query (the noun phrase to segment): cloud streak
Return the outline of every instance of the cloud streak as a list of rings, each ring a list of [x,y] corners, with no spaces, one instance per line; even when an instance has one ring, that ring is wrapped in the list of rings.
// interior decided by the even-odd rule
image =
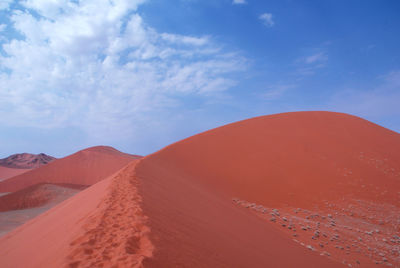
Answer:
[[[305,60],[304,60],[306,64],[310,64],[319,63],[327,61],[328,57],[327,57],[326,53],[322,52],[318,52],[305,58]]]
[[[233,4],[247,4],[246,0],[233,0],[232,3]]]
[[[305,76],[314,75],[317,71],[318,70],[325,67],[328,61],[328,57],[327,53],[322,51],[323,52],[317,52],[313,54],[300,58],[295,61],[295,65],[297,65],[298,66],[296,72],[296,74],[303,76]]]

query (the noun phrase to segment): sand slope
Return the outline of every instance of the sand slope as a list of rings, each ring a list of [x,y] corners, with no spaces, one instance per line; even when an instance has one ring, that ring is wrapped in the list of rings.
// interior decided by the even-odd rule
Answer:
[[[75,185],[38,184],[0,197],[0,237],[19,226],[39,215],[50,209],[56,205],[76,194],[82,190],[82,187]]]
[[[23,174],[0,182],[0,192],[13,192],[38,183],[60,183],[82,185],[91,185],[112,174],[134,159],[139,157],[120,152],[110,147],[99,146],[83,150],[61,159],[56,160],[46,165]]]
[[[27,187],[23,189],[0,197],[0,212],[25,209],[30,208],[39,207],[51,202],[55,202],[59,199],[67,199],[63,196],[70,196],[71,191],[73,193],[82,190],[86,188],[86,186],[73,185],[63,184],[50,184],[40,183],[35,185]]]
[[[24,173],[30,170],[31,169],[25,169],[9,168],[1,166],[0,167],[0,181],[16,176]]]
[[[151,157],[141,161],[136,171],[140,182],[140,193],[143,199],[142,209],[149,218],[148,222],[151,229],[150,238],[155,247],[153,258],[149,258],[144,261],[144,267],[341,267],[342,265],[298,245],[279,231],[253,215],[232,205],[230,199],[224,198],[210,187],[198,184],[196,178],[183,175],[179,171],[167,169],[158,165],[152,165]]]
[[[99,182],[8,234],[0,239],[0,267],[128,267],[373,267],[375,263],[400,265],[397,247],[399,206],[400,135],[354,116],[324,112],[299,112],[260,117],[228,125],[186,139],[140,160],[135,160],[113,175]],[[58,160],[42,169],[50,167],[62,160]]]
[[[219,190],[228,196],[235,197],[272,206],[291,205],[309,207],[322,200],[335,200],[345,195],[351,195],[377,201],[385,201],[400,206],[399,192],[400,182],[400,135],[389,130],[357,117],[339,113],[321,112],[300,112],[280,114],[250,119],[215,129],[192,137],[167,147],[146,159],[155,164],[193,176],[196,180]]]
[[[399,264],[398,256],[395,249],[398,242],[391,237],[399,232],[395,210],[400,206],[400,135],[357,117],[339,113],[319,112],[300,112],[274,115],[250,119],[218,128],[189,138],[172,145],[144,159],[138,164],[137,173],[140,178],[144,212],[149,216],[152,239],[156,248],[154,258],[147,260],[148,267],[187,265],[191,267],[268,267],[329,267],[329,258],[345,264],[369,266],[390,261]],[[262,211],[258,218],[262,223],[230,207],[232,203],[239,209],[256,209]],[[307,247],[326,256],[326,264],[311,252],[303,252]],[[246,206],[237,206],[233,198]],[[287,241],[280,237],[279,233],[286,234]],[[379,228],[379,235],[369,231]],[[377,225],[381,219],[385,219],[384,225]],[[278,209],[287,216],[280,215]]]
[[[145,224],[147,219],[140,210],[140,197],[137,193],[135,180],[133,174],[135,163],[133,162],[120,172],[92,186],[8,234],[0,239],[0,267],[110,267],[117,264],[121,267],[139,267],[143,259],[151,256],[152,246],[147,237],[148,230]]]

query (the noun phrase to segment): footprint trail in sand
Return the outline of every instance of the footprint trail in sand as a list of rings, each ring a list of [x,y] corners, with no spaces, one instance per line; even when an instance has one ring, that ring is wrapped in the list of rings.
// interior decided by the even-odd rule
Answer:
[[[138,183],[134,171],[136,163],[131,163],[114,177],[107,197],[103,201],[99,206],[100,212],[90,218],[84,226],[85,232],[71,243],[72,248],[71,253],[68,257],[68,267],[141,267],[144,259],[152,256],[153,246],[148,236],[150,231],[146,225],[147,217],[144,215],[140,206],[142,200],[137,190]]]

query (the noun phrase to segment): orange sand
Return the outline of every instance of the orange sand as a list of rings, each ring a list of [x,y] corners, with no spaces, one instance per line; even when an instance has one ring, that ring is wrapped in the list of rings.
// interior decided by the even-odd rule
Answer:
[[[279,225],[270,221],[272,208],[284,209],[297,228],[296,232],[302,231],[301,226],[312,225],[298,237],[292,237],[293,228],[286,237],[298,245],[308,246],[319,254],[329,254],[331,259],[347,265],[367,267],[379,263],[389,262],[400,265],[399,255],[396,246],[399,241],[387,240],[400,233],[394,208],[400,208],[400,135],[363,119],[345,114],[324,112],[299,112],[260,117],[224,126],[183,140],[143,159],[136,169],[141,180],[144,211],[148,217],[156,250],[153,258],[148,261],[149,267],[161,267],[164,263],[188,264],[193,267],[206,263],[210,266],[237,266],[264,267],[268,264],[273,266],[292,267],[291,260],[299,264],[295,267],[309,267],[311,263],[316,267],[327,267],[329,263],[316,265],[319,260],[311,252],[307,254],[290,247],[291,241],[287,242],[269,229],[272,225],[278,231],[284,230],[282,216],[276,216]],[[232,197],[269,208],[268,213],[269,217],[261,223],[247,216],[238,217],[239,212],[230,207]],[[314,245],[322,240],[322,236],[312,239],[319,220],[330,238],[339,232],[339,238],[321,248]],[[310,219],[311,212],[327,217],[331,212],[335,227],[327,220]],[[380,235],[364,233],[376,229],[379,220],[385,220]],[[293,209],[307,209],[309,213],[295,214]],[[344,213],[349,205],[353,206],[351,212]],[[348,227],[354,230],[349,233],[345,232]]]
[[[339,113],[319,112],[298,112],[259,117],[224,126],[186,139],[142,159],[128,163],[132,158],[109,149],[109,159],[92,148],[25,174],[51,174],[52,182],[95,184],[0,239],[0,263],[3,267],[65,267],[203,267],[372,267],[376,263],[399,266],[398,243],[399,228],[398,221],[400,181],[400,135],[357,117]],[[0,184],[0,189],[4,191],[29,186],[26,179],[21,179],[20,175]],[[128,166],[103,181],[98,171],[103,175],[110,166],[125,160]],[[64,174],[75,174],[63,164],[63,160],[80,170],[87,170],[72,180],[64,181]],[[36,183],[44,180],[32,175]]]
[[[122,267],[138,267],[144,258],[151,256],[153,247],[148,238],[148,229],[145,224],[146,218],[140,210],[140,197],[137,193],[135,180],[132,174],[136,162],[133,162],[120,172],[107,178],[92,186],[18,228],[0,239],[0,261],[1,267],[101,267],[110,267],[118,264]]]
[[[139,157],[120,152],[110,147],[99,146],[83,150],[64,158],[56,160],[46,165],[10,179],[0,182],[0,192],[12,192],[40,183],[58,183],[82,185],[91,185],[112,174],[134,159]]]
[[[5,180],[12,177],[22,174],[30,170],[31,169],[23,169],[9,168],[1,166],[0,167],[0,181]]]
[[[82,190],[86,188],[86,186],[75,185],[61,184],[48,184],[40,183],[6,195],[4,196],[0,196],[0,212],[7,211],[24,209],[38,207],[52,202],[70,191],[75,192],[74,190]]]

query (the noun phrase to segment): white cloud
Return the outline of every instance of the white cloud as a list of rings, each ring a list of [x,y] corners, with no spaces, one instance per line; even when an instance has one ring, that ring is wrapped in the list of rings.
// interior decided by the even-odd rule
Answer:
[[[10,5],[10,4],[14,2],[14,0],[0,0],[0,10],[8,9]]]
[[[296,74],[299,75],[303,76],[307,76],[315,74],[318,70],[324,68],[326,65],[328,60],[328,56],[326,52],[322,51],[324,52],[319,51],[307,56],[299,58],[295,61],[295,65],[297,65]]]
[[[211,37],[188,36],[169,33],[160,33],[145,24],[141,16],[134,11],[144,0],[91,0],[75,2],[64,0],[51,1],[37,0],[28,0],[23,3],[26,8],[12,11],[10,25],[23,36],[24,40],[12,39],[3,44],[2,49],[6,56],[0,56],[0,124],[5,126],[50,127],[72,126],[82,128],[90,135],[98,136],[111,135],[132,135],[142,125],[155,120],[154,115],[180,105],[179,98],[185,96],[212,98],[212,95],[228,89],[236,84],[234,73],[243,70],[246,61],[235,53],[228,53],[213,42]]]
[[[6,29],[7,25],[5,24],[0,24],[0,33],[4,31]]]
[[[274,26],[275,23],[274,23],[272,14],[270,13],[264,13],[260,15],[259,18],[263,23],[265,26],[270,27]]]
[[[210,42],[209,41],[208,37],[198,37],[186,36],[174,34],[166,33],[162,33],[164,34],[161,34],[162,39],[163,39],[169,42],[174,43],[187,45],[202,46],[203,46]]]
[[[323,62],[327,61],[328,57],[327,57],[326,53],[322,52],[317,52],[319,53],[316,53],[307,57],[304,59],[305,63],[310,64],[321,62]]]
[[[232,4],[247,4],[246,0],[233,0]]]

